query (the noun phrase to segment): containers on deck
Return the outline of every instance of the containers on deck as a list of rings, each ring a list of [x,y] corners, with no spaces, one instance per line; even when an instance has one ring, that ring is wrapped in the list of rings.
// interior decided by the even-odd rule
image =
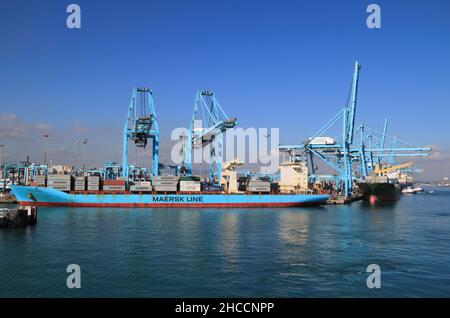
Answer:
[[[87,179],[87,190],[90,191],[96,191],[100,190],[100,180],[99,176],[88,176]]]
[[[75,191],[85,191],[86,189],[86,179],[83,175],[82,177],[78,176],[80,177],[75,177],[75,181],[74,188]]]
[[[200,192],[201,188],[200,183],[200,181],[185,181],[181,180],[180,183],[180,191],[185,192]]]
[[[103,191],[106,192],[121,192],[125,191],[126,183],[126,181],[124,180],[120,180],[116,179],[118,180],[104,180],[103,185]]]
[[[199,192],[201,191],[201,187],[200,178],[195,176],[183,176],[179,178],[179,190],[182,192]]]
[[[250,180],[248,183],[247,187],[247,191],[250,192],[257,192],[266,193],[270,192],[271,188],[271,184],[270,181]]]
[[[154,191],[159,192],[177,192],[178,178],[177,176],[155,176],[154,178],[154,182],[153,187],[154,185]]]
[[[40,186],[45,187],[46,185],[46,176],[44,175],[34,175],[32,178],[32,182],[34,186]]]
[[[130,191],[133,192],[151,192],[152,190],[152,185],[150,181],[141,181],[137,182],[133,182],[133,184],[130,184]]]
[[[87,191],[92,192],[101,191],[114,194],[128,191],[132,193],[149,193],[153,192],[160,193],[175,193],[179,191],[187,193],[196,192],[222,192],[223,188],[219,185],[206,183],[202,183],[200,177],[194,176],[174,176],[166,175],[154,176],[152,181],[133,181],[127,182],[124,178],[120,178],[112,180],[104,180],[99,176],[76,176],[51,174],[47,176],[47,182],[45,176],[35,176],[35,180],[32,181],[30,185],[35,186],[43,186],[47,183],[47,187],[51,187],[66,192],[74,191],[79,192]],[[265,193],[271,191],[271,185],[269,181],[261,180],[252,180],[247,183],[247,192],[252,193]]]
[[[63,191],[71,191],[71,187],[72,179],[71,175],[48,175],[47,183],[47,187],[49,187],[57,189]]]

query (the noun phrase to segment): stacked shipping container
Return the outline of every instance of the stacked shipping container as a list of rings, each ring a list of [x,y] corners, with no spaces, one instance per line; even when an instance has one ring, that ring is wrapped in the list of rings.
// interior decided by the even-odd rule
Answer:
[[[248,183],[247,187],[247,191],[250,192],[259,192],[266,193],[270,192],[271,187],[270,185],[270,181],[250,180]]]
[[[90,191],[99,191],[100,189],[100,177],[98,176],[88,176],[87,179],[87,190]]]
[[[86,179],[83,175],[83,177],[75,177],[75,183],[74,190],[77,191],[85,191],[86,189]]]
[[[201,188],[200,183],[200,181],[195,181],[181,180],[180,183],[180,191],[185,192],[200,192]]]
[[[41,186],[45,187],[46,185],[46,176],[44,175],[37,175],[33,176],[33,181],[32,181],[34,186]]]
[[[48,175],[47,184],[48,187],[54,188],[63,191],[71,191],[71,187],[72,179],[71,175]]]
[[[138,182],[134,182],[134,183],[130,185],[130,191],[133,192],[151,192],[152,190],[152,185],[150,181],[142,181]]]
[[[154,190],[157,192],[176,192],[177,190],[178,181],[178,177],[176,176],[155,176],[154,179]]]
[[[125,191],[126,183],[126,181],[124,180],[104,180],[103,185],[103,191],[108,192],[121,192]]]

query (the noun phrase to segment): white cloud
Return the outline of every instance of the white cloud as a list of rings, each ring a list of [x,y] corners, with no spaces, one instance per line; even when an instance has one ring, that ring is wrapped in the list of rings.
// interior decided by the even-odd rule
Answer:
[[[38,134],[47,133],[51,130],[51,126],[45,123],[41,123],[33,124],[26,122],[19,118],[14,114],[5,114],[0,116],[0,137],[1,139],[17,141],[20,140],[31,140],[34,135]]]

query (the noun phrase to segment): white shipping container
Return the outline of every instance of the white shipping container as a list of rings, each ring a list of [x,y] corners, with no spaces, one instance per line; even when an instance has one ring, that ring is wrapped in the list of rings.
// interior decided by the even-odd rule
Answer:
[[[88,176],[87,180],[88,182],[88,184],[95,184],[100,182],[100,178],[97,176]]]
[[[249,182],[248,186],[251,187],[268,187],[266,186],[270,187],[270,182],[256,181],[257,182],[253,181],[252,181],[250,182]]]
[[[156,186],[154,187],[155,191],[160,192],[175,192],[177,191],[177,187],[175,186]]]
[[[316,145],[332,145],[336,144],[336,142],[334,138],[330,137],[315,137],[313,138],[309,138],[309,144]]]
[[[125,186],[119,185],[104,185],[103,188],[104,191],[123,191],[125,190]]]
[[[180,181],[180,191],[199,192],[201,189],[200,182],[196,181]]]
[[[38,175],[33,177],[33,182],[34,182],[39,185],[44,186],[45,184],[45,175]]]
[[[247,188],[247,191],[252,192],[270,192],[270,186],[268,187],[251,187]]]
[[[50,174],[49,176],[48,174],[48,180],[63,180],[70,181],[71,179],[71,175],[54,175]]]
[[[201,188],[200,190],[200,185],[198,186],[190,186],[182,187],[181,186],[180,191],[191,192],[200,192]]]
[[[167,181],[165,180],[170,181],[168,180],[174,181],[178,181],[178,177],[176,176],[154,176],[154,181],[163,181],[161,180]]]
[[[70,181],[60,180],[49,180],[48,182],[48,186],[70,186],[71,184],[71,182]]]
[[[180,181],[180,184],[192,185],[196,184],[200,184],[200,181],[187,180],[184,180]]]
[[[179,183],[176,181],[157,181],[153,183],[155,184],[153,185],[158,186],[175,186]]]
[[[135,192],[151,192],[152,190],[151,184],[150,186],[135,185],[131,185],[130,187],[130,191]]]
[[[137,181],[139,182],[134,182],[134,185],[139,186],[151,186],[151,182],[149,181]]]

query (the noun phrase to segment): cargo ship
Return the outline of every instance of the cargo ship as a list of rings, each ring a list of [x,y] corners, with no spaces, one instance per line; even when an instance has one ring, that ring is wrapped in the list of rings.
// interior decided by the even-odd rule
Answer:
[[[391,181],[385,176],[371,176],[366,178],[363,182],[359,182],[358,185],[359,191],[365,200],[369,201],[372,203],[379,201],[396,201],[399,197],[401,190],[400,186]]]
[[[133,193],[128,191],[124,191],[111,193],[83,191],[64,192],[58,189],[48,187],[26,186],[12,185],[12,192],[16,197],[19,204],[30,206],[56,206],[79,207],[120,207],[141,208],[145,207],[152,208],[181,207],[186,208],[219,207],[217,208],[245,208],[284,207],[311,206],[325,204],[329,197],[328,195],[314,194],[287,194],[282,193],[276,194],[247,194],[206,193],[202,192],[194,193],[174,193],[170,194],[162,193]]]

